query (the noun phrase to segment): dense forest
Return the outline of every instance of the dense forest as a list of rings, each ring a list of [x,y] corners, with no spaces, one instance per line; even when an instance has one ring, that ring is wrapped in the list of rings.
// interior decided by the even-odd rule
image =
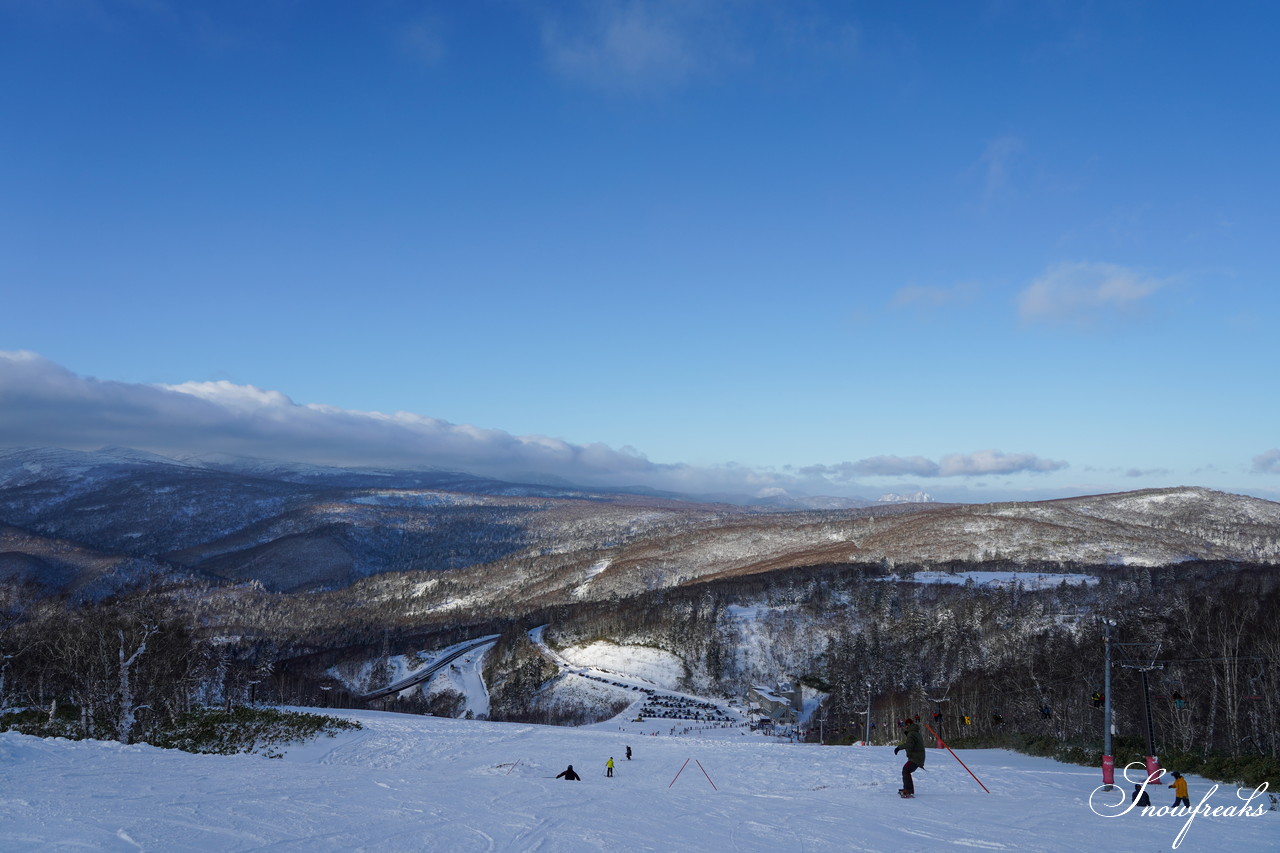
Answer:
[[[954,745],[1010,745],[1095,764],[1101,753],[1104,712],[1094,698],[1104,690],[1105,620],[1113,620],[1111,677],[1118,762],[1145,754],[1148,707],[1156,754],[1190,767],[1226,757],[1274,771],[1280,751],[1280,627],[1280,576],[1273,567],[1203,561],[1160,568],[967,564],[928,567],[938,574],[999,570],[1041,576],[1036,584],[920,583],[913,566],[825,565],[715,579],[615,600],[563,604],[463,623],[414,619],[384,602],[377,613],[355,607],[339,594],[295,596],[243,589],[240,595],[269,610],[278,630],[236,631],[235,620],[210,612],[207,590],[142,578],[135,589],[92,603],[26,596],[11,588],[0,600],[0,707],[25,709],[26,730],[74,736],[156,741],[192,708],[235,706],[265,701],[307,705],[361,705],[328,672],[334,664],[444,646],[491,632],[503,637],[486,662],[485,677],[493,698],[491,719],[581,723],[592,710],[550,708],[542,689],[557,673],[523,636],[532,626],[549,624],[549,640],[560,646],[596,640],[654,646],[677,655],[686,665],[689,692],[740,698],[750,684],[799,679],[825,696],[809,727],[809,738],[834,743],[896,740],[895,721],[916,714]],[[459,697],[439,696],[381,705],[398,711],[452,715]],[[1049,570],[1062,575],[1058,584],[1042,580]]]
[[[811,725],[810,739],[839,743],[870,737],[874,743],[897,740],[896,721],[918,715],[949,743],[1030,747],[1061,757],[1097,764],[1102,750],[1106,620],[1112,621],[1111,693],[1118,760],[1135,760],[1146,754],[1149,728],[1155,753],[1187,766],[1200,765],[1214,756],[1257,757],[1274,774],[1280,754],[1280,630],[1273,614],[1280,611],[1280,576],[1273,567],[1220,563],[1195,563],[1161,568],[1071,567],[1063,580],[1088,574],[1097,584],[1064,583],[1046,588],[903,582],[880,567],[825,566],[690,586],[636,599],[624,607],[583,607],[552,624],[561,643],[606,636],[616,642],[657,645],[676,652],[691,665],[690,689],[740,697],[747,683],[795,679],[823,690],[827,697]],[[955,573],[980,567],[959,563],[948,568]],[[898,567],[894,575],[908,576],[912,567]]]

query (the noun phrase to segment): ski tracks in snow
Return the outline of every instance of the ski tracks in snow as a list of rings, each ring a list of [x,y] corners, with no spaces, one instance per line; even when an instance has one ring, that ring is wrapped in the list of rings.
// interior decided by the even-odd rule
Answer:
[[[197,756],[149,747],[90,742],[51,742],[0,732],[0,850],[11,853],[80,849],[122,853],[667,853],[676,849],[693,853],[984,853],[988,851],[1039,853],[1097,849],[1168,850],[1182,822],[1129,816],[1114,823],[1091,812],[1082,800],[1096,784],[1096,771],[998,751],[972,750],[964,759],[992,790],[987,795],[946,755],[931,753],[928,773],[918,775],[919,798],[901,801],[895,794],[901,761],[886,747],[824,747],[749,741],[744,738],[644,737],[627,732],[474,722],[363,712],[336,712],[363,722],[365,729],[290,748],[282,761],[255,756]],[[1271,849],[1275,817],[1197,819],[1179,853]],[[604,778],[604,761],[631,745],[636,759],[618,761],[614,778]],[[571,762],[584,778],[580,783],[551,778]],[[676,771],[695,757],[717,787],[700,774]]]

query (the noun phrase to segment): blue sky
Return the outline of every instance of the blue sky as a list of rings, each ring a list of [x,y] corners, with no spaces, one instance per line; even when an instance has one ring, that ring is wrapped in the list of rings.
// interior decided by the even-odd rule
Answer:
[[[949,500],[1033,498],[1187,484],[1280,498],[1280,409],[1276,368],[1280,66],[1272,43],[1280,15],[1270,3],[1060,2],[821,3],[696,0],[398,2],[0,0],[0,445],[135,446],[171,453],[236,452],[352,464],[433,464],[479,471],[686,490],[864,495],[921,489]]]

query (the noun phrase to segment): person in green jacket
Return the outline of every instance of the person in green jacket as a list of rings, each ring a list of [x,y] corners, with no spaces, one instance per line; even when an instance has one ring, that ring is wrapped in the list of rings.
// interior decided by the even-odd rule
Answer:
[[[914,787],[912,775],[915,769],[925,766],[925,749],[923,737],[918,723],[912,719],[906,719],[904,723],[905,740],[894,749],[895,754],[905,750],[908,759],[902,769],[903,787],[899,790],[899,794],[904,797],[914,797]]]

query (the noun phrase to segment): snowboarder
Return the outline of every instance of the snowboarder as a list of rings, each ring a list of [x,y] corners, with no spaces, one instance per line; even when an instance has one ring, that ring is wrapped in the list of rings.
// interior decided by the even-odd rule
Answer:
[[[567,781],[579,781],[581,778],[574,770],[570,763],[565,771],[563,771],[554,778],[563,778]]]
[[[909,798],[914,797],[914,786],[912,776],[913,771],[925,765],[925,747],[919,725],[913,719],[906,719],[904,723],[905,738],[903,742],[895,747],[894,754],[905,750],[908,759],[902,769],[903,786],[899,791],[900,797]]]
[[[1131,796],[1131,801],[1135,801],[1138,808],[1151,807],[1150,796],[1140,783],[1135,783],[1134,787],[1134,791]]]
[[[606,777],[613,777],[614,764],[614,760],[611,756],[606,763]]]
[[[1175,796],[1174,809],[1181,805],[1190,808],[1187,780],[1179,772],[1175,771],[1172,774],[1175,782],[1167,786],[1175,789]]]
[[[632,751],[630,746],[628,745],[626,749],[625,755],[627,760],[632,760]]]

